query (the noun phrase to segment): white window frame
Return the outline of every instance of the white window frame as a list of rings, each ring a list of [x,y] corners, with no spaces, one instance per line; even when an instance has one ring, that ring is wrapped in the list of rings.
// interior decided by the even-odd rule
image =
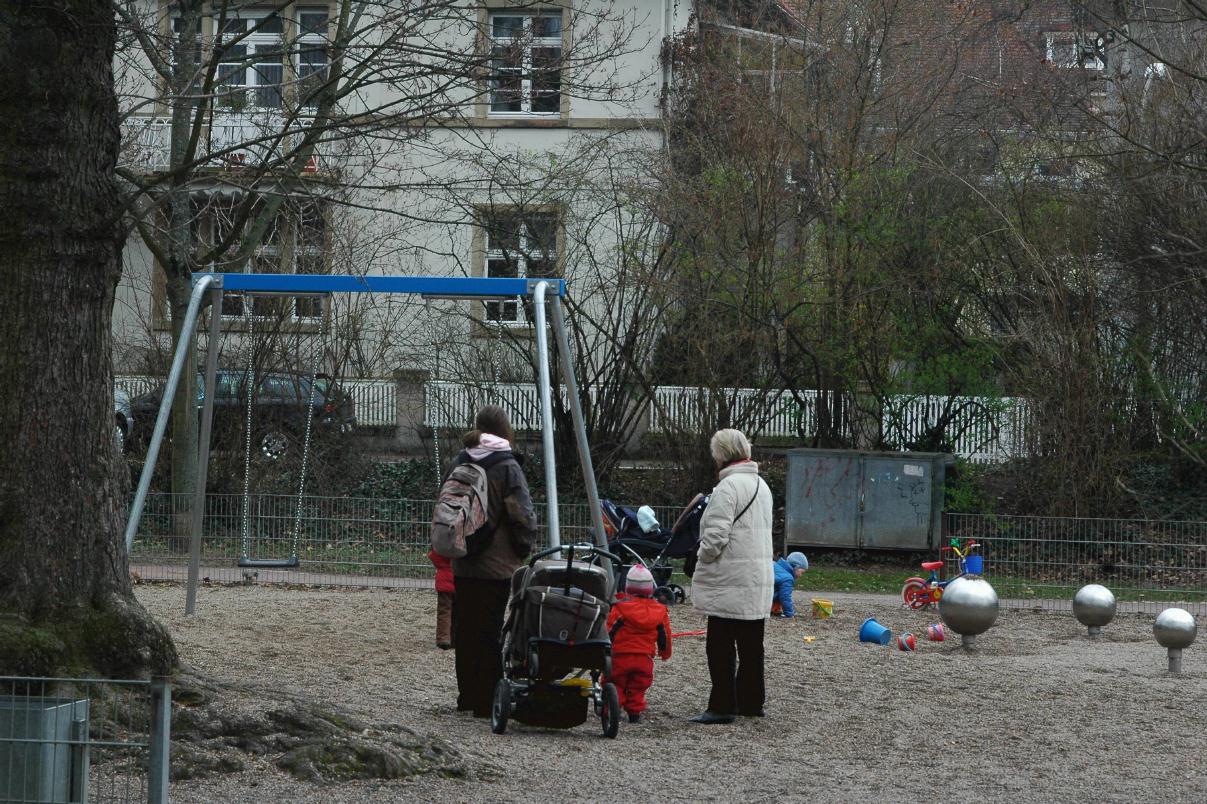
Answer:
[[[330,20],[330,12],[326,6],[296,6],[290,14],[271,8],[243,8],[229,12],[225,22],[229,27],[241,22],[241,30],[220,30],[217,16],[211,22],[216,46],[237,40],[243,51],[243,58],[224,60],[218,66],[215,106],[218,110],[241,111],[285,110],[289,86],[294,83],[299,92],[309,76],[319,72],[326,76],[332,65],[326,52],[327,40],[326,24],[311,30],[303,28],[303,18],[317,13]],[[266,79],[257,68],[255,57],[263,54],[279,57],[279,62],[273,62],[272,67],[280,69],[280,79],[275,82]],[[303,76],[302,54],[311,52],[321,48],[323,56],[320,68],[307,70]],[[280,29],[247,33],[262,23],[269,15],[280,18]],[[264,91],[272,92],[275,87],[275,103],[262,103]],[[237,76],[241,73],[240,83],[225,83],[225,76]],[[244,101],[234,101],[241,92]],[[303,109],[315,109],[313,102]],[[308,63],[311,68],[318,63]]]
[[[305,90],[305,84],[310,75],[322,73],[324,83],[330,75],[330,55],[326,48],[329,43],[327,32],[330,22],[330,8],[323,6],[298,6],[295,10],[296,38],[291,56],[295,76],[297,77],[299,93]],[[303,74],[302,54],[321,49],[323,56],[321,68],[310,70]],[[304,16],[322,14],[325,21],[321,29],[307,30],[303,23]],[[302,108],[313,111],[317,104],[313,101]],[[309,62],[308,66],[313,67],[317,62]]]
[[[491,75],[487,82],[486,108],[489,116],[497,118],[555,118],[560,116],[563,104],[561,78],[565,68],[559,64],[557,71],[559,78],[556,95],[558,108],[554,110],[534,110],[534,49],[556,49],[559,63],[563,55],[563,36],[566,21],[564,10],[559,8],[524,8],[512,10],[491,10],[487,17],[489,40],[492,53],[491,66]],[[496,77],[497,61],[493,56],[498,50],[511,47],[521,48],[521,61],[518,69],[520,76],[520,110],[498,110],[494,109],[496,93],[500,93]],[[555,18],[559,20],[557,36],[533,36],[533,21],[537,18]],[[495,31],[496,20],[503,18],[518,18],[522,20],[519,36],[496,36]],[[510,68],[513,72],[518,68]]]
[[[283,109],[284,105],[284,92],[287,81],[286,70],[286,17],[276,9],[230,9],[224,21],[214,16],[212,24],[217,48],[236,41],[235,47],[242,48],[243,54],[225,55],[219,64],[216,79],[214,105],[216,109],[235,112],[249,110]],[[280,76],[276,82],[265,80],[257,66],[255,57],[266,54],[277,57],[278,61],[271,65],[280,69]],[[247,31],[261,25],[268,16],[276,16],[280,22],[280,31]],[[262,91],[275,89],[277,102],[273,103],[262,103]],[[220,25],[223,21],[228,26],[240,24],[241,30],[221,30]],[[238,83],[228,82],[228,78],[240,77]],[[241,102],[235,101],[240,94],[244,97]]]
[[[1106,67],[1093,43],[1099,41],[1100,37],[1096,32],[1063,31],[1045,33],[1046,51],[1046,59],[1050,64],[1063,69],[1081,69],[1101,71]],[[1057,48],[1072,48],[1071,58],[1058,58]]]
[[[483,277],[502,276],[509,278],[528,278],[531,274],[530,263],[543,263],[550,269],[537,275],[543,277],[555,275],[560,272],[560,253],[561,245],[560,216],[556,210],[541,210],[522,213],[518,210],[497,210],[487,213],[482,230],[484,249],[482,272]],[[483,321],[488,325],[510,327],[525,327],[531,324],[528,311],[521,299],[517,298],[484,302]],[[511,217],[518,220],[516,250],[511,252],[492,240],[493,221]],[[550,252],[542,252],[539,239],[533,236],[528,221],[537,217],[545,218],[552,228],[554,241]],[[492,274],[491,262],[514,265],[514,272],[509,271],[504,274]]]

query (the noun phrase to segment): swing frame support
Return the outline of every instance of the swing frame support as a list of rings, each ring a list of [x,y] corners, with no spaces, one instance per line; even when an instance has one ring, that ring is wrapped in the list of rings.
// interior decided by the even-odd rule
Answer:
[[[219,337],[221,333],[221,297],[224,292],[256,294],[303,295],[328,295],[334,293],[379,293],[410,294],[442,299],[502,300],[526,296],[531,297],[534,310],[546,495],[548,547],[561,545],[553,432],[550,367],[546,306],[549,310],[572,417],[580,466],[586,487],[595,547],[607,547],[595,476],[572,362],[562,301],[567,295],[567,282],[562,279],[520,279],[476,277],[421,277],[229,273],[194,273],[193,288],[181,330],[182,337],[174,355],[125,532],[125,546],[129,556],[145,504],[153,471],[169,420],[172,403],[189,354],[194,350],[199,314],[207,295],[210,301],[210,336],[204,380],[204,397],[200,426],[196,498],[191,512],[188,578],[185,614],[194,614],[199,573],[202,524],[208,470]],[[254,566],[283,566],[268,561]]]

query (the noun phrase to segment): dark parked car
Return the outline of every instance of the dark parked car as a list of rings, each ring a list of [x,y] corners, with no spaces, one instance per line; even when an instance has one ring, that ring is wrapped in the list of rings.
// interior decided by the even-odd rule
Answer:
[[[125,452],[129,445],[133,430],[132,400],[128,392],[124,389],[115,387],[114,392],[114,443],[118,452]]]
[[[356,425],[354,400],[329,376],[317,375],[311,397],[311,375],[292,372],[261,373],[252,401],[252,447],[266,458],[275,459],[285,456],[293,444],[301,446],[305,435],[308,401],[314,399],[310,411],[313,418],[312,439],[335,433],[350,433]],[[216,392],[214,400],[213,443],[216,447],[243,447],[246,434],[246,389],[243,371],[219,370],[216,377]],[[135,398],[133,402],[134,418],[147,423],[139,429],[149,439],[157,415],[163,391],[162,387]],[[198,397],[196,404],[199,412],[204,402],[202,375],[197,374]]]

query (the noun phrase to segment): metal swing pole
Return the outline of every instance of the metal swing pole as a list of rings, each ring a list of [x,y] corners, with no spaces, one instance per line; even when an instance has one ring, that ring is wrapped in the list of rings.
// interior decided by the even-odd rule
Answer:
[[[560,297],[554,296],[550,302],[553,326],[561,359],[562,374],[566,389],[575,431],[581,470],[588,498],[593,532],[593,540],[596,546],[606,548],[607,544],[596,480],[578,389],[571,359],[570,346]]]
[[[222,274],[204,274],[196,276],[189,303],[181,329],[181,336],[164,389],[160,407],[137,490],[132,504],[125,535],[125,544],[128,557],[140,521],[160,448],[166,430],[172,404],[185,361],[192,348],[195,328],[201,303],[206,291],[215,288],[222,288]]]
[[[219,287],[211,290],[210,332],[204,383],[204,399],[200,427],[197,472],[194,506],[192,511],[185,615],[195,614],[202,537],[204,509],[206,498],[212,427],[214,399],[216,395],[216,375],[221,327],[221,310],[223,290]]]
[[[542,440],[543,444],[549,542],[549,547],[557,547],[561,545],[553,433],[551,394],[545,303],[548,284],[539,280],[532,289],[536,322],[536,331],[538,366],[538,384],[541,408]]]

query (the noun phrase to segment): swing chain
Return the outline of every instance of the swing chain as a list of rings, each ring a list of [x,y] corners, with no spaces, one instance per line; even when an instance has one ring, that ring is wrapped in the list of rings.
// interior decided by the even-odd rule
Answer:
[[[315,349],[311,367],[309,394],[302,456],[291,551],[291,557],[297,557],[304,501],[304,492],[308,467],[313,425],[315,397],[319,362],[324,349],[324,340],[326,329],[326,313],[320,307],[320,326],[318,334],[318,343]]]
[[[249,527],[251,450],[252,440],[252,422],[254,351],[253,322],[250,297],[244,294],[243,298],[245,330],[247,337],[247,356],[244,382],[246,389],[245,444],[242,523],[242,556],[248,558],[250,545]],[[216,393],[216,389],[211,389],[211,393]]]
[[[425,314],[429,323],[431,365],[429,371],[429,387],[434,393],[439,376],[438,335],[432,308],[431,300],[425,298]],[[434,403],[431,407],[433,419],[432,431],[434,464],[436,479],[436,487],[438,492],[443,478],[442,477],[439,439],[438,412]]]

